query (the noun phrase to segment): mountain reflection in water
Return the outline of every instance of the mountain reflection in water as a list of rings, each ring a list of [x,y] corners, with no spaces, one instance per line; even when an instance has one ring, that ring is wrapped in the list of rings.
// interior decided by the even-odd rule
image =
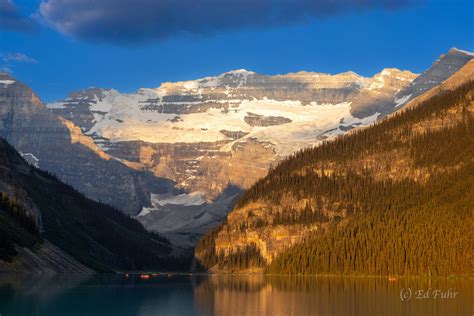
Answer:
[[[195,315],[356,315],[471,315],[474,310],[474,280],[416,279],[400,279],[395,282],[390,282],[385,278],[341,277],[302,277],[254,275],[244,276],[165,275],[161,274],[145,279],[135,275],[127,277],[120,275],[89,275],[69,277],[0,276],[0,312],[1,316],[19,315]],[[413,295],[408,297],[408,288]],[[445,298],[441,298],[441,293],[445,293]],[[452,293],[457,293],[454,298]]]

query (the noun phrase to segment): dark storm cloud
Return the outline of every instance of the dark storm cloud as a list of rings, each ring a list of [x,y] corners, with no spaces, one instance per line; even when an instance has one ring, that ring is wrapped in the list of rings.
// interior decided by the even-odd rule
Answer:
[[[23,16],[13,2],[9,0],[0,0],[0,30],[14,31],[25,32],[31,32],[36,30],[36,25],[33,20],[28,17]]]
[[[205,35],[227,30],[232,30],[244,27],[263,27],[290,24],[312,18],[320,18],[343,13],[347,11],[375,9],[393,10],[405,6],[414,4],[417,0],[45,0],[40,5],[39,14],[40,18],[61,32],[80,39],[92,41],[104,41],[122,44],[164,39],[183,33]]]

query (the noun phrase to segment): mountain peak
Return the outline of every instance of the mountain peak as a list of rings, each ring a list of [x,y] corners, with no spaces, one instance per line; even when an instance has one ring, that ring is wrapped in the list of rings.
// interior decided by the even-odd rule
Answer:
[[[350,71],[342,72],[343,73],[334,74],[335,76],[340,75],[350,76],[358,78],[364,78],[363,76],[351,70]]]
[[[16,81],[16,80],[12,75],[7,72],[0,72],[0,80],[11,80]]]
[[[403,70],[396,68],[385,68],[380,72],[374,75],[379,76],[386,77],[390,76],[398,78],[402,77],[406,79],[410,79],[413,80],[419,75],[407,70]]]
[[[244,69],[238,69],[236,70],[232,70],[224,73],[224,74],[241,75],[252,75],[256,74],[255,72]]]
[[[98,100],[102,100],[107,92],[111,91],[111,89],[105,88],[99,88],[91,86],[85,89],[73,92],[69,94],[69,99],[76,100],[93,100],[97,98]]]
[[[472,52],[471,52],[464,50],[459,49],[455,47],[451,48],[448,52],[448,54],[459,54],[471,56],[474,56],[474,53]]]

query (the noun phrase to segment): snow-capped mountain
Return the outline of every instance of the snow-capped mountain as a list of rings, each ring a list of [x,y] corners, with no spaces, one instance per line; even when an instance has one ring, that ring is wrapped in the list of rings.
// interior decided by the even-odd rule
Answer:
[[[0,78],[0,132],[34,164],[52,172],[90,197],[112,204],[139,218],[146,227],[163,233],[181,243],[191,245],[199,236],[222,219],[239,194],[239,190],[248,187],[265,174],[270,166],[295,151],[345,133],[356,127],[368,125],[402,107],[421,94],[443,81],[472,58],[472,54],[453,49],[434,63],[430,69],[418,76],[410,72],[391,68],[383,70],[369,79],[350,71],[334,75],[310,72],[301,72],[270,76],[244,70],[237,70],[195,80],[164,83],[155,88],[143,88],[134,93],[127,94],[111,89],[91,88],[71,93],[67,99],[43,106],[34,94],[18,99],[19,87],[14,78],[6,76]],[[17,104],[19,100],[33,109],[20,111]],[[46,135],[55,135],[57,141],[52,142]]]
[[[182,232],[185,226],[192,232],[208,230],[208,221],[224,216],[229,205],[222,205],[217,209],[209,204],[216,200],[234,201],[232,197],[222,193],[230,184],[244,189],[264,175],[271,164],[304,147],[316,145],[323,140],[345,133],[354,127],[368,125],[394,110],[397,105],[396,94],[407,88],[416,77],[412,72],[395,69],[385,69],[370,79],[351,72],[333,75],[319,73],[303,72],[272,76],[258,74],[247,70],[230,71],[217,76],[182,82],[164,83],[156,88],[143,88],[132,94],[124,94],[112,89],[93,88],[71,93],[68,99],[46,105],[55,113],[79,126],[84,136],[89,136],[99,148],[112,157],[133,163],[135,168],[151,171],[157,176],[167,178],[176,182],[178,187],[189,192],[178,199],[170,199],[165,195],[152,195],[150,206],[142,209],[137,216],[148,227],[161,232]],[[353,114],[357,108],[367,109],[363,115]],[[197,195],[200,203],[195,202]]]
[[[94,137],[96,144],[106,151],[116,143],[131,141],[141,141],[154,144],[195,143],[226,143],[218,149],[229,152],[234,144],[251,139],[270,143],[278,155],[285,156],[302,147],[315,143],[329,134],[341,133],[354,126],[371,123],[381,115],[392,111],[399,101],[394,98],[396,93],[406,88],[417,77],[413,73],[396,69],[387,69],[371,78],[366,78],[351,72],[335,75],[303,72],[273,76],[260,75],[250,71],[238,70],[197,80],[163,84],[156,89],[141,89],[132,94],[123,94],[111,89],[88,89],[71,94],[68,99],[47,105],[56,113],[73,121],[88,135]],[[351,110],[364,106],[372,111],[361,118],[353,117]],[[387,103],[386,108],[379,107],[381,102]]]
[[[157,176],[176,181],[177,187],[187,192],[178,197],[153,194],[150,199],[150,205],[137,212],[139,218],[147,227],[161,232],[183,234],[201,233],[209,228],[209,223],[223,217],[237,193],[232,189],[233,195],[223,194],[230,185],[245,188],[265,174],[269,166],[299,149],[319,144],[323,140],[343,134],[355,127],[368,125],[402,107],[422,93],[439,84],[473,57],[467,53],[454,49],[437,60],[429,70],[418,76],[410,72],[391,68],[383,70],[369,79],[350,71],[334,75],[310,72],[301,72],[270,76],[241,69],[195,80],[163,83],[158,88],[144,88],[130,94],[124,94],[112,89],[91,88],[73,93],[65,100],[48,104],[51,111],[80,127],[84,136],[89,136],[99,148],[112,157],[131,163],[136,168],[150,171]],[[214,208],[213,202],[217,200],[231,203]]]
[[[270,162],[286,156],[303,147],[314,145],[322,140],[345,132],[356,126],[369,124],[394,109],[398,101],[394,97],[398,92],[408,87],[417,76],[409,72],[392,69],[387,69],[371,78],[366,78],[351,72],[335,75],[304,72],[273,76],[267,76],[244,70],[231,71],[215,77],[208,77],[196,80],[164,84],[154,89],[141,89],[132,94],[124,94],[112,89],[98,89],[94,88],[72,93],[68,99],[47,105],[52,111],[80,126],[84,134],[92,137],[97,146],[112,156],[137,162],[157,175],[171,178],[184,188],[193,191],[200,190],[211,199],[221,192],[228,182],[245,187],[255,180],[243,181],[230,176],[215,185],[207,180],[205,186],[198,183],[209,175],[202,168],[207,162],[215,164],[218,157],[228,161],[240,151],[255,151],[255,148],[246,148],[251,144],[267,156],[261,169],[265,170]],[[365,107],[372,111],[361,118],[352,115],[353,107]],[[181,164],[176,164],[176,159],[181,160]]]

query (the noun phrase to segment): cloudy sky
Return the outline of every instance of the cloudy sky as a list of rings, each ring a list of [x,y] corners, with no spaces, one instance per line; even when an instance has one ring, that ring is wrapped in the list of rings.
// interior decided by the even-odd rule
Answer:
[[[385,67],[395,67],[421,73],[442,53],[453,47],[474,51],[474,1],[470,0],[0,0],[0,69],[9,72],[29,85],[46,101],[63,98],[71,91],[91,86],[112,87],[128,93],[142,87],[154,87],[165,81],[188,80],[241,68],[268,74],[284,73],[302,70],[335,73],[351,70],[370,77]]]

